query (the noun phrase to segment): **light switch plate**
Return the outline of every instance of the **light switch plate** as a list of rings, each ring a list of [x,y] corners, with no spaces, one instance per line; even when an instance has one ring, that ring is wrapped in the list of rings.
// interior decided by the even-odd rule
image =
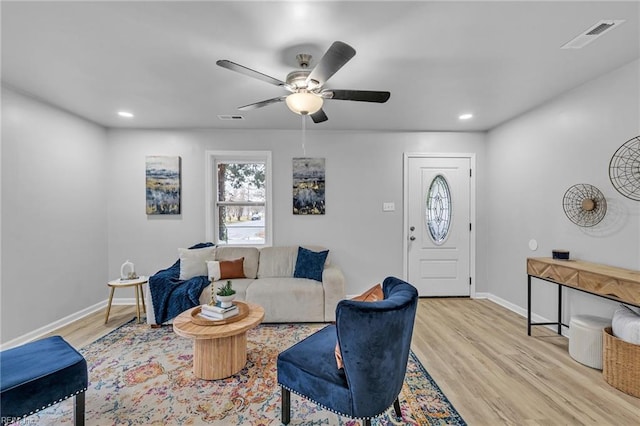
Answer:
[[[383,211],[395,211],[395,203],[393,202],[384,202],[383,205]]]

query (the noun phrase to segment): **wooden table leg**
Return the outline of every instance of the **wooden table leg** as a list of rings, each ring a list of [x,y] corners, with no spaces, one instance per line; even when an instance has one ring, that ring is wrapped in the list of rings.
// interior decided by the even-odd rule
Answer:
[[[228,377],[238,372],[245,366],[247,359],[247,344],[246,333],[242,333],[237,335],[215,339],[195,339],[194,344],[193,373],[199,378],[207,380],[214,380]]]
[[[108,304],[106,312],[105,321],[105,325],[108,321],[108,319],[112,302],[115,287],[110,287],[111,290],[110,293]]]
[[[137,323],[140,323],[140,310],[139,291],[139,285],[135,285],[135,291],[136,305],[137,319]]]
[[[139,285],[140,289],[140,294],[142,302],[143,312],[146,313],[146,308],[144,294],[143,289],[144,283],[143,283]]]

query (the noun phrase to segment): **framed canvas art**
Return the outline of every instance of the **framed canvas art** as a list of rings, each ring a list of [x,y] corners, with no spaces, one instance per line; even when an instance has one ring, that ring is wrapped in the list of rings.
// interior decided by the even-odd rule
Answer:
[[[293,178],[293,215],[325,215],[325,158],[293,158],[292,170]]]
[[[181,213],[181,158],[178,156],[146,156],[146,215],[176,215]]]

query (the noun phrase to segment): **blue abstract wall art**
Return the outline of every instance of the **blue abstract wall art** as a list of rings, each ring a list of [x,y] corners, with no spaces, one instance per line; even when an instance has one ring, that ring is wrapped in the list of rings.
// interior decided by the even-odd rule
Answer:
[[[293,158],[293,215],[325,215],[325,158]]]
[[[177,156],[146,156],[146,215],[177,215],[181,213],[181,158]]]

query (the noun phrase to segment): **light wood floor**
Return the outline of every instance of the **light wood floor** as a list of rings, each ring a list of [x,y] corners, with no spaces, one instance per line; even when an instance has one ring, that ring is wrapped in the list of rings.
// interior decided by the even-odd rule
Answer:
[[[573,360],[568,353],[568,340],[543,327],[533,327],[532,336],[527,336],[526,319],[488,300],[447,299],[421,299],[413,336],[413,350],[450,400],[469,425],[640,425],[640,399],[622,393],[605,382],[600,371],[583,365]]]
[[[108,324],[104,324],[105,316],[105,310],[98,311],[68,325],[55,330],[43,337],[54,335],[60,335],[66,339],[70,344],[76,348],[80,348],[108,334],[112,331],[131,320],[136,318],[136,309],[134,305],[112,305],[110,312]],[[142,319],[144,322],[144,313]]]
[[[465,420],[470,426],[519,425],[609,425],[613,426],[640,425],[640,399],[629,396],[609,386],[602,377],[601,372],[576,362],[568,354],[568,340],[542,327],[534,327],[530,338],[526,333],[526,319],[490,301],[447,298],[443,299],[421,299],[414,329],[412,348],[432,376]],[[135,306],[113,306],[108,324],[104,325],[104,312],[98,312],[52,333],[63,335],[73,346],[82,347],[135,317]]]

